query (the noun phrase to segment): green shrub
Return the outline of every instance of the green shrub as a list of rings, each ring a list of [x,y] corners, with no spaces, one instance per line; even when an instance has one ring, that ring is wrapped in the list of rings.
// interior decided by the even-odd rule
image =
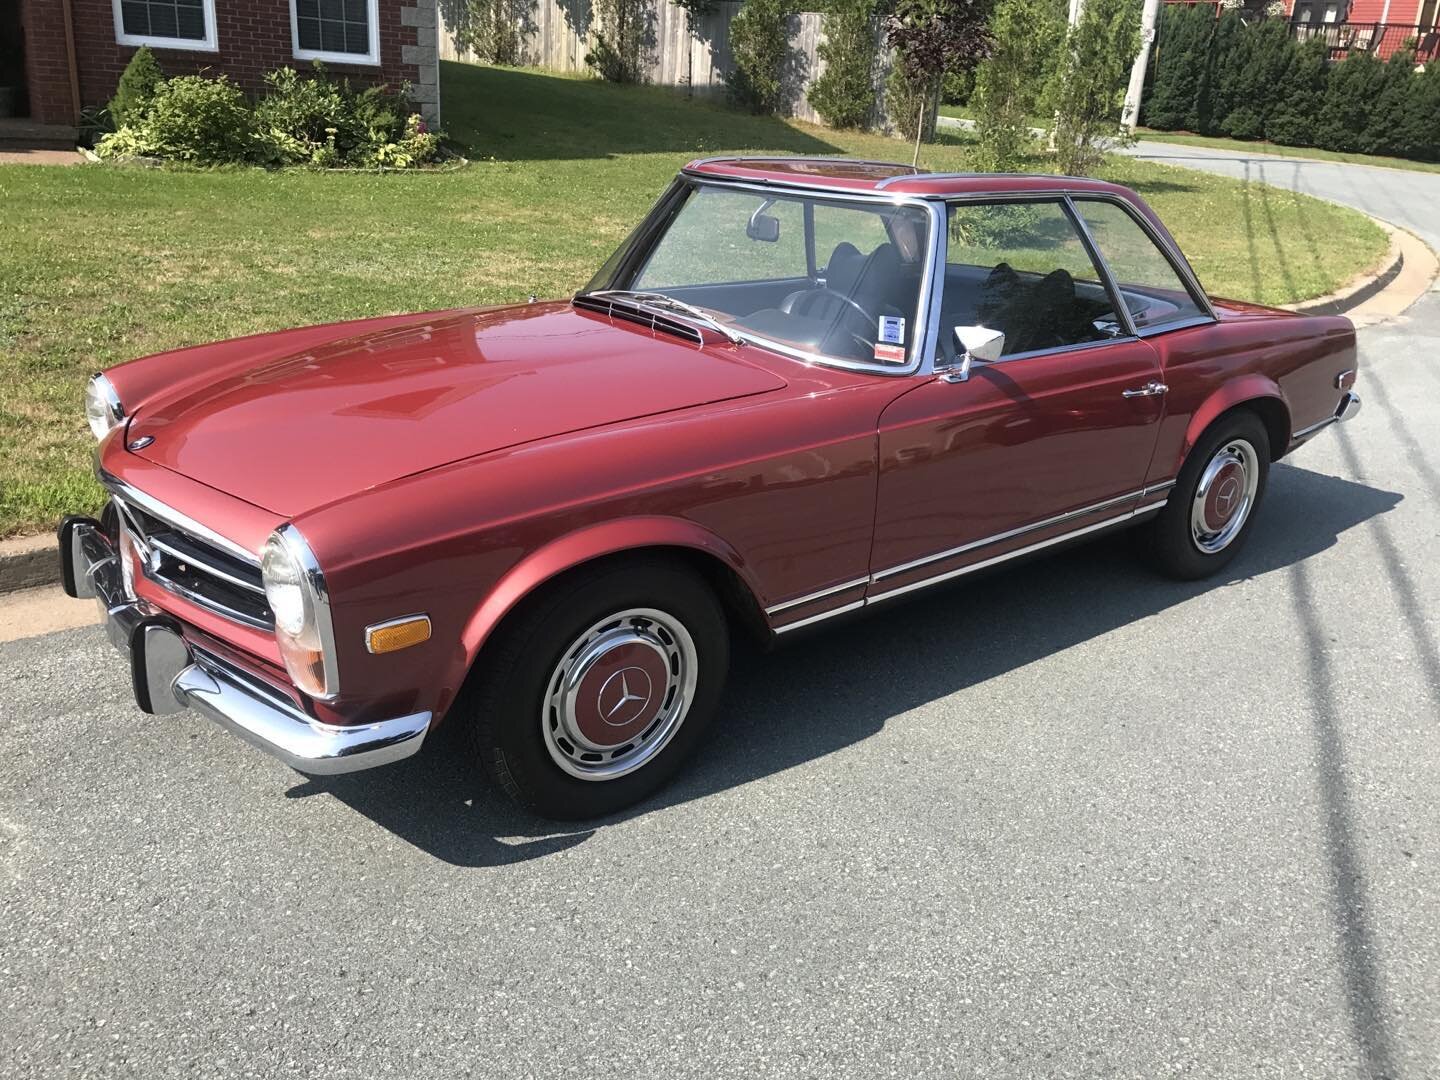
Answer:
[[[941,99],[943,104],[965,106],[971,101],[976,84],[976,69],[969,69],[960,71],[947,72],[942,81]]]
[[[783,70],[789,57],[787,30],[787,7],[784,0],[744,0],[742,7],[729,24],[729,33],[735,68],[727,83],[730,97],[738,105],[758,114],[776,113],[781,104]]]
[[[874,70],[876,58],[876,43],[873,22],[875,0],[834,0],[823,18],[824,39],[817,49],[818,55],[827,64],[823,73],[814,83],[807,94],[809,102],[829,125],[839,128],[864,128],[868,124],[875,102]]]
[[[1199,91],[1216,21],[1209,5],[1164,4],[1154,59],[1155,71],[1153,85],[1143,104],[1143,120],[1146,125],[1161,130],[1198,130],[1197,110]]]
[[[933,110],[934,85],[928,81],[916,82],[907,76],[904,65],[897,62],[887,76],[885,87],[885,110],[891,126],[897,134],[912,142],[916,137],[917,124],[921,119],[921,111],[924,106],[925,138],[931,137],[935,128]]]
[[[650,0],[593,0],[595,40],[584,58],[586,64],[604,80],[619,83],[638,83],[644,80],[646,62],[651,44],[647,36],[649,21],[648,14]]]
[[[141,46],[130,59],[119,80],[116,91],[107,107],[110,123],[116,127],[137,121],[144,113],[157,90],[165,81],[164,74],[148,46]]]
[[[1365,142],[1364,134],[1370,123],[1373,103],[1383,76],[1383,64],[1369,53],[1351,53],[1347,58],[1331,68],[1315,127],[1315,142],[1320,148],[1345,152],[1360,152]]]
[[[1101,136],[1118,137],[1120,131],[1118,122],[1130,68],[1140,44],[1140,4],[1134,0],[1088,0],[1078,24],[1068,34],[1053,84],[1053,101],[1056,109],[1055,140],[1060,171],[1070,175],[1086,175],[1102,161]]]
[[[1362,152],[1376,154],[1393,154],[1402,153],[1405,108],[1409,95],[1409,85],[1414,79],[1414,53],[1405,47],[1393,54],[1384,64],[1374,84],[1374,94],[1367,126],[1359,134],[1358,144]]]
[[[1395,134],[1396,152],[1405,156],[1425,160],[1440,160],[1440,63],[1431,61],[1423,72],[1414,74],[1406,87],[1406,98]]]
[[[1325,91],[1328,69],[1328,48],[1322,39],[1312,39],[1291,49],[1286,69],[1276,85],[1278,91],[1265,120],[1264,136],[1269,140],[1286,145],[1305,147],[1314,145],[1316,119]]]
[[[1014,171],[1034,142],[1029,130],[1030,116],[1039,111],[1047,82],[1052,76],[1066,29],[1066,18],[1060,0],[1000,0],[989,23],[992,39],[990,56],[977,68],[971,102],[977,120],[978,146],[971,160],[977,169],[989,171]]]
[[[239,163],[249,160],[254,146],[254,118],[244,94],[223,75],[217,78],[189,75],[163,81],[156,88],[143,115],[137,121],[120,125],[116,132],[101,139],[96,150],[101,157],[132,156],[153,156],[168,160],[206,165]]]
[[[103,158],[152,157],[201,165],[249,163],[277,166],[302,164],[321,167],[406,168],[430,162],[438,156],[443,136],[427,130],[420,116],[412,114],[406,97],[376,85],[355,91],[347,81],[335,83],[317,67],[315,74],[305,77],[288,68],[266,75],[267,90],[253,110],[240,90],[223,77],[186,76],[161,82],[155,90],[144,113],[100,140],[96,150]]]
[[[1229,98],[1228,111],[1218,119],[1221,132],[1240,139],[1257,139],[1263,137],[1268,114],[1289,64],[1294,49],[1287,24],[1280,19],[1269,19],[1243,31],[1231,56],[1227,78]]]
[[[324,167],[341,165],[364,168],[404,168],[434,160],[440,148],[440,135],[426,131],[418,116],[412,115],[407,98],[382,86],[370,86],[356,92],[347,81],[336,83],[323,76],[323,70],[308,78],[287,67],[266,76],[267,90],[255,109],[256,157],[269,165],[309,164]]]

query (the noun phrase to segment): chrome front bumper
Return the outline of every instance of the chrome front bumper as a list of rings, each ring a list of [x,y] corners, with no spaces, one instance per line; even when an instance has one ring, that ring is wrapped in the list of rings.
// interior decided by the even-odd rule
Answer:
[[[96,520],[83,518],[66,518],[58,529],[63,588],[72,597],[97,599],[111,643],[130,657],[133,688],[137,702],[146,713],[165,714],[192,708],[300,772],[313,775],[328,775],[363,770],[403,759],[419,752],[432,718],[428,712],[356,726],[327,725],[305,714],[289,699],[257,677],[191,645],[182,636],[178,622],[145,602],[128,597],[117,551]]]

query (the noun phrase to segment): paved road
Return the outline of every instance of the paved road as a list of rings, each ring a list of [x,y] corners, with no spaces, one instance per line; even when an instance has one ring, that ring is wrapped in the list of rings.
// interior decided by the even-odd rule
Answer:
[[[1366,167],[1340,163],[1145,141],[1141,141],[1125,153],[1148,160],[1206,170],[1245,180],[1267,183],[1349,205],[1417,234],[1435,249],[1440,249],[1440,173]]]
[[[1188,587],[1154,579],[1118,538],[912,603],[738,666],[725,720],[682,782],[641,811],[590,828],[555,830],[520,816],[444,753],[357,777],[307,782],[191,714],[151,719],[133,709],[121,667],[93,627],[0,645],[0,1068],[5,1077],[865,1077],[1435,1077],[1440,1072],[1440,539],[1440,298],[1429,296],[1401,324],[1364,331],[1363,414],[1276,467],[1257,536],[1225,580]]]

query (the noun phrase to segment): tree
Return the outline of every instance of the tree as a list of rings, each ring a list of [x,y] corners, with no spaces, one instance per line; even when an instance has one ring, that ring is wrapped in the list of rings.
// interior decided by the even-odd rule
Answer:
[[[781,104],[784,68],[789,55],[786,21],[787,11],[785,0],[746,0],[729,25],[729,34],[736,69],[727,79],[730,96],[736,103],[757,113],[765,114],[777,112]]]
[[[1325,94],[1328,71],[1328,47],[1323,39],[1315,38],[1292,46],[1286,69],[1276,84],[1277,94],[1265,118],[1264,136],[1269,140],[1286,145],[1306,147],[1314,144],[1316,122],[1320,105]]]
[[[895,52],[895,63],[886,92],[892,120],[905,131],[913,124],[918,161],[918,144],[926,128],[925,111],[938,94],[944,76],[969,71],[988,55],[990,38],[986,25],[989,11],[988,0],[897,0],[894,10],[885,20],[886,41]]]
[[[874,73],[876,46],[872,22],[876,0],[833,0],[823,19],[823,40],[817,50],[819,58],[825,61],[826,68],[807,93],[810,103],[829,125],[840,128],[863,128],[868,124],[875,101]]]
[[[1040,109],[1046,83],[1053,72],[1066,31],[1066,18],[1059,0],[1000,0],[990,21],[991,49],[989,57],[978,66],[971,102],[976,114],[979,144],[971,160],[977,169],[988,171],[1014,171],[1031,145],[1030,117]]]
[[[1326,92],[1321,103],[1315,128],[1315,144],[1324,149],[1347,152],[1360,152],[1364,133],[1370,126],[1373,105],[1384,71],[1384,65],[1370,53],[1352,52],[1345,60],[1332,66],[1328,78]]]
[[[1215,25],[1215,18],[1209,5],[1165,4],[1157,42],[1154,82],[1142,110],[1144,121],[1148,126],[1163,130],[1198,129],[1197,108],[1199,88]]]
[[[1424,160],[1440,160],[1440,63],[1432,61],[1426,65],[1424,71],[1415,74],[1407,86],[1406,100],[1395,137],[1399,154]]]
[[[1055,141],[1060,171],[1070,175],[1086,175],[1103,160],[1102,135],[1118,139],[1121,135],[1119,120],[1129,71],[1140,44],[1140,3],[1136,0],[1087,0],[1078,23],[1068,34],[1053,85],[1053,98],[1056,108]]]
[[[1295,45],[1290,36],[1287,23],[1279,19],[1267,19],[1257,24],[1246,27],[1237,35],[1237,49],[1231,54],[1228,81],[1229,110],[1222,116],[1217,115],[1221,132],[1240,139],[1257,139],[1263,136],[1267,117],[1287,68]]]

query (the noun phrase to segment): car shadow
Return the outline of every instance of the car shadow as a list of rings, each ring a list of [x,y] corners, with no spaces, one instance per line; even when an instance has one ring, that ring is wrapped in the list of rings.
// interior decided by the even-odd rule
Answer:
[[[1220,577],[1186,584],[1162,579],[1138,561],[1130,535],[1117,533],[1045,558],[921,594],[769,652],[742,646],[737,650],[725,699],[709,737],[675,782],[652,798],[623,813],[576,828],[545,823],[514,807],[469,760],[450,724],[417,757],[377,771],[307,780],[286,792],[297,798],[327,793],[435,858],[460,866],[492,866],[538,858],[581,843],[597,829],[741,785],[845,748],[880,731],[890,718],[1114,630],[1201,594],[1296,565],[1333,545],[1341,534],[1397,506],[1401,495],[1280,463],[1273,468],[1267,496],[1246,549]]]

